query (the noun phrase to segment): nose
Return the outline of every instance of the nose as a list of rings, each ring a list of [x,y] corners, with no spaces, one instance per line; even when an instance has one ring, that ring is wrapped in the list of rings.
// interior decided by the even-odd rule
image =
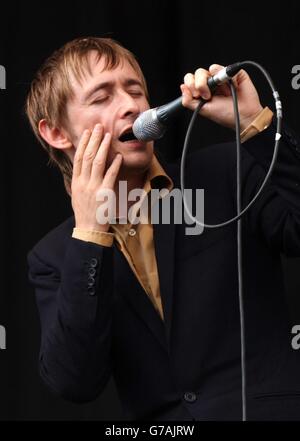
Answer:
[[[121,118],[125,118],[131,116],[136,116],[140,113],[140,109],[137,100],[137,98],[128,93],[124,91],[120,93],[119,100],[120,105],[119,109],[120,115]]]

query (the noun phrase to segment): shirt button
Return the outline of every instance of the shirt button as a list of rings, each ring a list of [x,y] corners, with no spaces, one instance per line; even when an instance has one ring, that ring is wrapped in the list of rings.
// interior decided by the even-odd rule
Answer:
[[[184,400],[187,402],[192,403],[196,401],[197,399],[197,397],[195,393],[193,392],[186,392],[184,395]]]
[[[130,236],[135,236],[136,234],[136,230],[133,228],[131,228],[128,233]]]

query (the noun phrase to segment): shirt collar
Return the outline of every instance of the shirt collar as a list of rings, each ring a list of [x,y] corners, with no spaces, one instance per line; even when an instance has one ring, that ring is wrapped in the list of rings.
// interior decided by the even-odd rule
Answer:
[[[170,192],[174,186],[172,179],[168,176],[163,168],[159,162],[155,154],[154,154],[145,180],[144,189],[147,192],[154,188],[160,189],[167,188]]]
[[[169,192],[161,192],[160,197],[162,198],[172,190],[174,186],[172,179],[169,177],[159,162],[155,154],[154,153],[149,167],[147,172],[143,189],[148,195],[151,189],[160,189],[158,190],[167,189]],[[142,200],[135,203],[132,207],[137,211],[144,200]],[[111,224],[112,229],[118,228],[121,226],[117,224]],[[120,219],[120,217],[116,217],[115,219]]]

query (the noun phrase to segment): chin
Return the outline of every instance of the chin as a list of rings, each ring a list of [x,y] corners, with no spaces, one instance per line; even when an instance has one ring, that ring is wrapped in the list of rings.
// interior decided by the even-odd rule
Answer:
[[[126,170],[133,172],[135,170],[140,172],[143,171],[147,170],[150,166],[152,159],[152,154],[150,155],[137,154],[133,155],[130,155],[130,157],[123,157],[122,169],[125,171]]]
[[[153,148],[151,144],[150,145],[148,144],[146,148],[138,149],[131,151],[121,152],[123,156],[123,160],[122,167],[128,169],[139,169],[143,170],[148,168],[150,166],[153,156]]]

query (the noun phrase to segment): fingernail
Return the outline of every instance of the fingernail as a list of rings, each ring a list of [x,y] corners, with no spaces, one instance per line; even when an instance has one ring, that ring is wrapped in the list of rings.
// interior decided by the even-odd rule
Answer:
[[[202,97],[206,100],[208,100],[210,98],[210,94],[208,92],[204,92],[206,93],[203,93]]]
[[[95,131],[95,132],[99,133],[101,130],[101,124],[96,124],[94,129]]]

